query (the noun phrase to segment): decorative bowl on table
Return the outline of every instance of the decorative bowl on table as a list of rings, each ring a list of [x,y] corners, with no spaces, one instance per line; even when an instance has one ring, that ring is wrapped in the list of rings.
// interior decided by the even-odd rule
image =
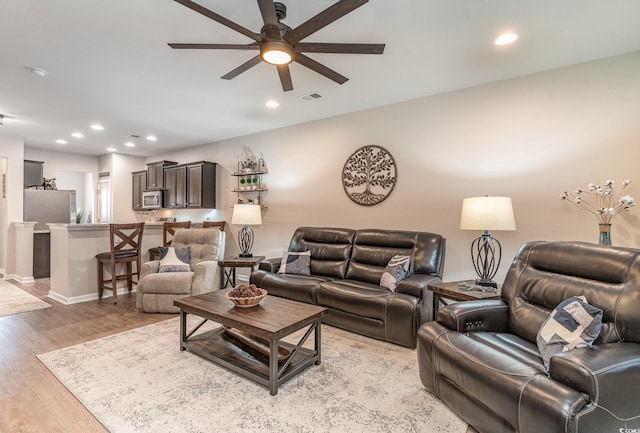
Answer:
[[[259,288],[254,284],[249,285],[240,285],[225,293],[226,298],[230,300],[237,307],[252,307],[258,305],[263,298],[267,295],[267,291],[261,288]]]

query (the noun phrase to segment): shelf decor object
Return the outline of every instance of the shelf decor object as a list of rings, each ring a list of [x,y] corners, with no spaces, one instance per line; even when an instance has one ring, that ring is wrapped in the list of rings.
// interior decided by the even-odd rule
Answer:
[[[490,235],[489,230],[506,231],[512,231],[516,230],[511,197],[495,197],[485,196],[483,197],[465,198],[463,201],[460,222],[460,230],[482,230],[483,234],[474,240],[471,245],[471,256],[475,270],[479,278],[474,282],[478,285],[497,288],[497,284],[493,279],[499,267],[501,259],[501,244],[497,239]]]
[[[237,193],[237,204],[263,204],[263,196],[268,190],[263,181],[263,175],[267,174],[267,170],[262,153],[258,159],[250,153],[239,157],[238,165],[238,171],[230,174],[237,178],[237,185],[232,191]]]
[[[375,145],[369,145],[357,149],[347,160],[343,168],[342,181],[345,192],[352,201],[363,206],[372,206],[381,203],[390,195],[394,188],[397,180],[396,165],[393,157],[385,148]]]
[[[622,193],[632,181],[628,178],[622,182],[622,187],[617,197],[614,193],[614,180],[606,179],[603,188],[593,183],[588,184],[587,189],[576,188],[574,193],[566,191],[562,192],[560,196],[560,200],[567,200],[579,209],[584,210],[595,215],[599,225],[599,244],[611,246],[611,224],[614,217],[619,214],[625,211],[630,211],[635,204],[634,198],[628,195],[622,195]]]
[[[253,231],[250,226],[253,225],[262,225],[262,219],[261,208],[259,205],[245,204],[235,204],[233,210],[231,224],[242,225],[242,227],[238,233],[238,242],[240,250],[239,257],[252,257],[251,249],[252,247],[254,238]]]

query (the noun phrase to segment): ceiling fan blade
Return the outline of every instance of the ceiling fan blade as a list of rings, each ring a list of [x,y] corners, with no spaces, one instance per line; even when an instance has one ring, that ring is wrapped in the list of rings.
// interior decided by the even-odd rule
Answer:
[[[202,6],[190,0],[174,0],[177,2],[207,17],[244,35],[258,42],[262,41],[261,40],[261,36],[245,28]]]
[[[328,53],[357,54],[383,54],[385,48],[385,44],[348,43],[305,43],[301,42],[296,45],[296,52]]]
[[[284,92],[293,90],[293,86],[290,71],[289,66],[285,64],[286,65],[278,65],[277,68],[280,79],[282,86]]]
[[[295,44],[317,31],[368,2],[370,0],[341,0],[334,4],[305,22],[293,29],[284,36],[285,40],[292,44]]]
[[[334,81],[339,84],[344,84],[348,79],[340,74],[301,53],[298,53],[295,58],[295,61],[308,68]]]
[[[256,43],[246,45],[238,44],[214,44],[192,43],[168,43],[169,46],[174,49],[228,49],[249,50],[253,50],[260,49],[260,45]]]
[[[273,0],[258,0],[258,3],[260,10],[264,23],[264,27],[265,33],[267,38],[275,40],[281,40],[281,36],[279,28],[279,23],[277,18],[274,4]]]
[[[223,79],[230,80],[234,78],[254,66],[261,62],[260,56],[258,55],[228,73],[221,77]]]

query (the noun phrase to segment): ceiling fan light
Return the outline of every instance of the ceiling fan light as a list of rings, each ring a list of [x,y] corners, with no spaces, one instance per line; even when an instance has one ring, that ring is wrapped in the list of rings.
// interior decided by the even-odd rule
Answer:
[[[261,51],[261,56],[262,60],[268,63],[276,65],[282,65],[291,63],[293,59],[290,47],[286,43],[278,42],[268,42],[263,44]]]

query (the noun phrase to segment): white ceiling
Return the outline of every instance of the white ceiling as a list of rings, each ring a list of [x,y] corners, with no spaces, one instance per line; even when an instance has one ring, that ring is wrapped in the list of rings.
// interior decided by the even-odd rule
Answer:
[[[27,146],[94,155],[105,154],[111,145],[123,153],[146,156],[173,149],[206,143],[514,77],[619,54],[640,50],[640,0],[373,0],[304,40],[308,42],[350,42],[387,43],[384,55],[315,54],[309,56],[351,79],[341,86],[296,63],[291,66],[294,91],[283,93],[275,67],[262,63],[230,81],[219,78],[255,55],[255,51],[172,50],[167,42],[218,43],[249,43],[253,41],[171,0],[0,0],[0,113],[6,117],[1,132],[23,137]],[[257,33],[262,23],[256,0],[195,0],[202,5]],[[293,28],[331,5],[336,0],[280,0],[289,7],[285,23]],[[518,33],[521,37],[513,46],[495,47],[492,40],[506,30]],[[135,148],[124,147],[125,136],[140,135]],[[31,75],[29,67],[41,68],[49,72],[44,78]],[[263,105],[270,99],[278,100],[280,107],[272,110]],[[89,126],[97,121],[106,128],[102,132],[92,131]],[[314,92],[323,97],[309,102],[302,98]],[[72,131],[85,132],[84,140],[70,137]],[[153,144],[143,138],[150,133],[159,139]],[[68,145],[55,144],[57,138],[67,139]]]

